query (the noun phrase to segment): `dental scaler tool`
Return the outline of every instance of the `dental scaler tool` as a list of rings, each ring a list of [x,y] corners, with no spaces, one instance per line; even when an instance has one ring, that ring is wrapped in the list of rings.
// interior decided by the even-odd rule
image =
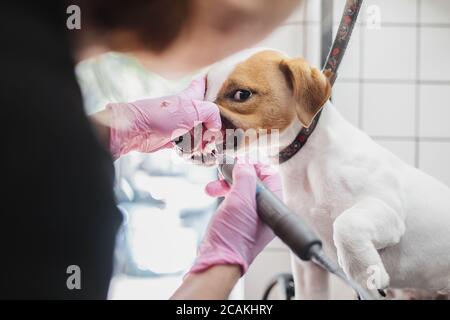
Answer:
[[[280,239],[302,260],[312,260],[326,270],[336,275],[344,281],[357,292],[360,298],[366,300],[371,300],[370,296],[367,292],[351,279],[347,278],[342,269],[333,261],[326,256],[322,249],[322,243],[320,239],[312,229],[297,215],[292,212],[278,197],[265,187],[262,181],[257,179],[256,198],[258,214],[262,221],[267,224]],[[233,182],[232,174],[235,163],[235,160],[225,156],[220,160],[219,171],[230,186]]]

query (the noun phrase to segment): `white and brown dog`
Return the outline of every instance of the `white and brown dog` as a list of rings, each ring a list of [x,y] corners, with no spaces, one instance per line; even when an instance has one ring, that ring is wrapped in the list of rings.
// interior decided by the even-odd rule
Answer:
[[[370,292],[376,299],[381,297],[377,289],[394,288],[413,288],[446,292],[450,291],[450,189],[437,180],[402,161],[390,152],[377,144],[367,135],[344,119],[328,99],[331,94],[331,87],[326,76],[300,58],[292,59],[277,51],[265,49],[250,49],[228,58],[212,67],[208,73],[206,99],[218,103],[222,116],[240,129],[280,129],[280,148],[284,148],[292,142],[301,128],[309,125],[316,114],[323,107],[322,114],[314,131],[303,148],[280,167],[286,202],[291,209],[306,220],[317,232],[323,240],[326,253],[335,259],[349,276],[367,289],[369,281],[374,280],[375,287],[369,285]],[[312,263],[293,259],[293,269],[297,298],[326,299],[328,295],[328,284],[327,273]]]

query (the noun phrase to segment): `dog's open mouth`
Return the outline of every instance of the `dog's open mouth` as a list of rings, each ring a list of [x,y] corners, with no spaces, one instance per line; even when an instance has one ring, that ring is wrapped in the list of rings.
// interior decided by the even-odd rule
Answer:
[[[236,127],[231,120],[230,120],[221,115],[222,123],[222,129],[217,132],[211,132],[200,126],[197,127],[174,141],[176,146],[175,149],[178,155],[184,159],[192,163],[205,166],[212,166],[217,164],[218,155],[225,154],[229,149],[234,151],[238,148],[239,140],[234,133]]]
[[[196,140],[191,132],[190,132],[182,136],[180,141],[176,143],[175,150],[178,155],[185,160],[195,164],[207,166],[211,166],[216,164],[216,158],[218,153],[215,141],[208,142],[195,145],[195,144],[192,142]]]

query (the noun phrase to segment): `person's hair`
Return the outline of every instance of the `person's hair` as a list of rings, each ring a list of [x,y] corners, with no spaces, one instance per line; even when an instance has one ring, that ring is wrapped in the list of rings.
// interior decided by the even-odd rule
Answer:
[[[100,32],[123,31],[132,33],[144,46],[155,52],[160,52],[166,49],[175,39],[179,34],[181,30],[189,20],[191,11],[192,0],[78,0],[77,3],[81,9],[82,15],[87,21],[89,28],[94,28],[96,32]]]

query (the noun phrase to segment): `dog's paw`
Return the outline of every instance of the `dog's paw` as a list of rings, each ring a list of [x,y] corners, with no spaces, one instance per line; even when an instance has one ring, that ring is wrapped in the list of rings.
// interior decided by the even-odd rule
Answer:
[[[383,295],[380,290],[384,290],[389,287],[390,279],[378,252],[372,243],[363,232],[355,232],[354,222],[347,219],[337,218],[334,224],[334,231],[333,238],[337,253],[338,263],[344,271],[346,275],[360,285],[364,289],[369,292],[373,299],[384,299]]]
[[[375,265],[371,265],[367,267],[365,271],[365,275],[355,275],[356,279],[357,277],[360,282],[365,281],[366,287],[370,290],[377,290],[379,294],[385,297],[386,295],[384,291],[389,287],[390,279],[388,274],[385,269],[383,264],[377,264]]]
[[[379,288],[377,293],[369,291],[367,291],[369,294],[371,299],[378,300],[382,300],[389,299],[388,297],[387,290],[381,290]],[[362,300],[361,296],[358,294],[357,293],[357,298],[358,300]]]
[[[370,266],[366,272],[361,272],[349,271],[344,269],[344,271],[348,277],[352,279],[360,285],[371,297],[373,299],[379,300],[387,298],[386,290],[388,289],[390,280],[389,276],[384,269],[377,266]]]
[[[338,248],[337,252],[338,258],[338,262],[341,267],[347,276],[357,283],[365,290],[368,292],[373,299],[385,299],[386,296],[385,291],[389,286],[390,282],[390,278],[383,265],[379,256],[375,257],[368,252],[358,252],[357,254],[347,251]]]

